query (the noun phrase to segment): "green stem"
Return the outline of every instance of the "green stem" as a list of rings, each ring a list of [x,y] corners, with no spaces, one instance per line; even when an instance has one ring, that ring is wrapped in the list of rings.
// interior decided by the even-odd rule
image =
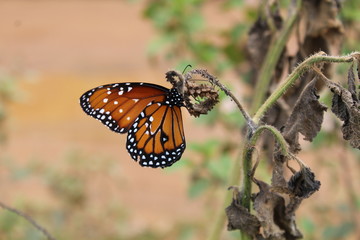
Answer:
[[[273,40],[269,47],[269,51],[267,52],[258,76],[254,92],[256,93],[254,100],[253,98],[251,113],[254,113],[260,106],[263,102],[266,96],[273,73],[276,66],[286,44],[295,23],[298,18],[301,7],[302,0],[296,0],[295,4],[296,4],[295,8],[291,8],[289,15],[289,17],[286,21],[284,26],[281,31],[277,34],[273,36]]]
[[[261,134],[265,130],[271,132],[276,140],[280,144],[280,149],[284,155],[287,155],[287,144],[285,140],[279,131],[275,127],[267,125],[263,125],[257,128],[251,138],[246,140],[243,147],[243,154],[239,156],[233,164],[228,186],[238,185],[240,181],[241,175],[241,171],[238,170],[241,169],[241,164],[243,164],[243,187],[244,197],[242,200],[242,204],[248,209],[250,209],[251,184],[251,180],[249,174],[252,168],[252,162],[251,160],[254,147]],[[232,197],[232,192],[228,191],[224,199],[222,206],[217,214],[215,222],[211,232],[209,236],[208,240],[216,240],[221,239],[221,233],[223,229],[225,222],[226,218],[224,209],[228,206],[231,201]],[[245,233],[241,233],[241,240],[251,239]]]
[[[280,150],[284,155],[288,155],[288,146],[286,141],[282,135],[275,127],[268,125],[263,125],[258,127],[255,132],[253,136],[247,141],[246,146],[248,146],[244,149],[243,158],[243,191],[242,206],[246,207],[250,212],[250,202],[252,181],[250,175],[252,168],[252,154],[257,141],[261,135],[261,133],[265,130],[269,131],[273,136],[278,144],[279,144]]]
[[[345,56],[327,56],[324,52],[320,52],[303,61],[299,66],[295,68],[293,72],[282,82],[278,86],[272,94],[268,98],[259,108],[253,118],[253,122],[258,125],[262,117],[273,104],[287,91],[302,74],[316,64],[326,62],[333,63],[350,62],[354,61],[354,58],[358,57],[360,54],[359,52],[355,52],[349,55]]]

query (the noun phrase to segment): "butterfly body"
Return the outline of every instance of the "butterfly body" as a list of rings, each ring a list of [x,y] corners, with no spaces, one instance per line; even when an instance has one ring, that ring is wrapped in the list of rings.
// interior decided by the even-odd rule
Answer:
[[[147,83],[116,83],[100,86],[90,90],[83,94],[80,99],[80,104],[83,110],[89,115],[100,121],[111,130],[120,133],[128,133],[127,139],[126,148],[132,158],[143,166],[155,167],[166,167],[170,166],[181,158],[186,146],[182,120],[181,108],[183,106],[183,99],[181,95],[175,88],[169,89],[158,85]]]

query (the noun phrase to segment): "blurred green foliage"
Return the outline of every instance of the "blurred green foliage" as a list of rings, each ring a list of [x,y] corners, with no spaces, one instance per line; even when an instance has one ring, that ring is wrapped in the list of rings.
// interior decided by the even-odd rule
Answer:
[[[7,117],[8,112],[7,111],[7,106],[16,99],[17,95],[15,89],[16,91],[16,78],[13,77],[9,74],[5,72],[1,71],[1,68],[0,70],[0,144],[5,142],[6,140],[6,132],[5,121]]]
[[[245,53],[243,48],[246,34],[249,25],[245,23],[236,22],[228,28],[222,29],[217,29],[211,26],[212,17],[205,14],[206,9],[209,5],[218,4],[217,8],[222,11],[224,19],[227,13],[237,11],[241,14],[254,12],[250,6],[248,9],[243,0],[229,0],[218,3],[202,0],[189,0],[191,1],[179,0],[170,1],[166,0],[160,0],[158,1],[149,1],[144,12],[144,16],[151,21],[159,33],[156,38],[149,45],[148,52],[151,58],[162,54],[167,60],[174,60],[195,66],[202,65],[208,66],[213,72],[220,73],[227,69],[235,67],[245,61]]]

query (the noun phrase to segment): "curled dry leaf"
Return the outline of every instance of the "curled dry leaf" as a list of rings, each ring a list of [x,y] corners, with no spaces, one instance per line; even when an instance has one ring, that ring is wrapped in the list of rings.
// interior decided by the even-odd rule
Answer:
[[[340,10],[341,5],[339,0],[319,0],[315,1],[311,0],[305,0],[303,4],[304,14],[303,24],[306,30],[306,36],[304,40],[304,47],[307,54],[311,54],[320,50],[324,51],[329,54],[337,54],[340,48],[343,38],[344,32],[344,28],[342,23],[339,19],[338,15]]]
[[[242,206],[240,202],[242,197],[241,195],[243,195],[238,190],[233,188],[234,189],[234,193],[231,205],[226,208],[226,213],[228,220],[228,227],[227,227],[229,231],[236,230],[240,230],[255,238],[258,234],[259,236],[260,226],[261,226],[259,220],[253,215],[244,207]]]
[[[305,140],[311,141],[317,134],[320,131],[323,120],[324,111],[328,108],[322,104],[318,100],[319,96],[317,95],[315,86],[316,82],[316,79],[313,79],[304,89],[296,103],[292,112],[283,129],[283,135],[286,140],[289,144],[291,152],[296,153],[301,150],[299,142],[298,143],[299,133],[303,134]]]
[[[272,186],[277,188],[286,189],[287,187],[287,183],[284,176],[284,170],[283,165],[288,159],[287,157],[283,155],[279,149],[279,145],[277,144],[276,143],[274,155],[273,160],[274,158],[273,165],[272,178],[271,180]]]
[[[314,192],[319,190],[321,184],[320,181],[319,181],[315,179],[315,175],[311,170],[311,169],[307,167],[303,167],[300,171],[296,172],[290,179],[288,183],[288,187],[292,194],[296,196],[297,197],[303,198],[307,198],[311,196]]]
[[[302,237],[301,232],[297,229],[295,221],[295,208],[291,204],[286,205],[285,200],[281,195],[275,192],[271,186],[264,182],[257,180],[255,182],[258,186],[260,190],[254,197],[254,208],[257,212],[257,216],[260,222],[263,229],[263,234],[265,239],[297,239]]]
[[[356,88],[355,77],[353,69],[353,65],[352,63],[348,71],[348,89],[351,94],[352,98],[354,102],[359,102],[356,91]]]
[[[338,118],[344,122],[342,128],[343,138],[349,141],[350,145],[355,148],[360,149],[360,104],[359,99],[356,94],[355,79],[353,71],[351,66],[349,72],[348,79],[348,83],[349,91],[338,84],[337,84],[325,79],[327,85],[334,94],[332,101],[332,106],[331,110]]]

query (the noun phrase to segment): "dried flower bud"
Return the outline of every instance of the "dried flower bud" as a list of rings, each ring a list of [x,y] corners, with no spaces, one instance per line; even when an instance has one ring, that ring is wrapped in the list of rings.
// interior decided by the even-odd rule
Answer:
[[[167,82],[168,80],[173,86],[177,88],[178,92],[182,94],[184,99],[185,106],[190,114],[196,117],[202,114],[207,114],[219,101],[219,95],[218,91],[215,87],[209,80],[206,76],[200,75],[201,79],[194,78],[195,73],[191,74],[192,72],[186,74],[186,77],[179,73],[175,71],[170,71],[166,73]],[[204,84],[204,80],[205,81],[209,82]]]

